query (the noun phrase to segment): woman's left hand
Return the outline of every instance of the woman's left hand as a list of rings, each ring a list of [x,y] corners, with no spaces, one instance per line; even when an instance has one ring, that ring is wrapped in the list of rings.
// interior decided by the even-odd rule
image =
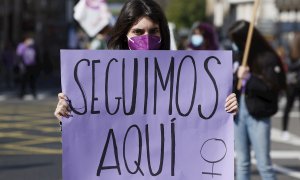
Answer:
[[[231,113],[234,115],[237,113],[238,109],[238,104],[237,100],[236,95],[235,93],[231,93],[226,99],[225,108],[226,112]]]

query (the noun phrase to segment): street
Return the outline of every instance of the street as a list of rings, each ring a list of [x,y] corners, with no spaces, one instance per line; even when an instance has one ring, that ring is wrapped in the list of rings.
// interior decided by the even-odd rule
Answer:
[[[48,98],[44,100],[30,101],[22,101],[17,99],[2,101],[0,110],[0,179],[4,180],[8,179],[13,180],[57,180],[61,179],[62,164],[61,157],[61,144],[60,129],[57,120],[53,117],[53,112],[57,98]]]
[[[0,107],[0,180],[57,180],[62,179],[62,173],[61,138],[60,129],[57,121],[53,114],[57,101],[55,94],[40,96],[39,100],[32,100],[28,99],[23,101],[16,98],[1,98]],[[278,176],[278,180],[293,180],[300,179],[300,112],[297,111],[298,103],[291,114],[291,118],[289,128],[291,135],[289,140],[282,140],[280,128],[281,126],[282,108],[284,104],[284,98],[280,103],[280,110],[272,119],[273,126],[272,131],[272,155],[274,166]],[[253,158],[252,176],[254,180],[259,180],[260,178],[256,169],[255,161]]]

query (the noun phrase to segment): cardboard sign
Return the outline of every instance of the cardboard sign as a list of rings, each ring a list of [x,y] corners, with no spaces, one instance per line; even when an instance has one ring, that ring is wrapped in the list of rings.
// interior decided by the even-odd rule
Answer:
[[[67,100],[72,110],[72,116],[63,120],[63,180],[110,180],[153,180],[193,180],[204,179],[223,180],[234,179],[233,117],[224,110],[226,97],[231,93],[232,81],[232,56],[230,51],[145,51],[105,50],[101,51],[81,50],[61,50],[62,91],[68,96]]]

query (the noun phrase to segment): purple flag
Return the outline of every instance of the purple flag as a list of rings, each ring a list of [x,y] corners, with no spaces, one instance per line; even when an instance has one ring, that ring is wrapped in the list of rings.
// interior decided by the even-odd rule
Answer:
[[[148,51],[104,50],[100,51],[82,50],[61,50],[62,91],[68,96],[68,102],[72,110],[72,117],[63,119],[62,136],[63,140],[63,180],[70,180],[159,180],[189,180],[204,179],[223,180],[234,179],[233,119],[231,114],[226,113],[224,106],[226,98],[231,92],[232,84],[232,56],[231,51]]]

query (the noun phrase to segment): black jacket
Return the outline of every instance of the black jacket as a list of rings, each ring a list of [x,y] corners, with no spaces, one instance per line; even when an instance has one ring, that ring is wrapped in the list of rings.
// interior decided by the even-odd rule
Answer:
[[[285,74],[280,59],[275,55],[270,52],[265,52],[267,53],[262,54],[250,63],[249,62],[251,76],[249,80],[247,81],[245,89],[245,100],[247,108],[249,112],[254,118],[259,119],[269,117],[276,113],[278,109],[278,97],[280,90],[285,87]],[[235,92],[239,97],[241,94],[240,90],[236,90],[238,78],[237,77],[237,73],[235,73],[234,80],[234,86]]]

